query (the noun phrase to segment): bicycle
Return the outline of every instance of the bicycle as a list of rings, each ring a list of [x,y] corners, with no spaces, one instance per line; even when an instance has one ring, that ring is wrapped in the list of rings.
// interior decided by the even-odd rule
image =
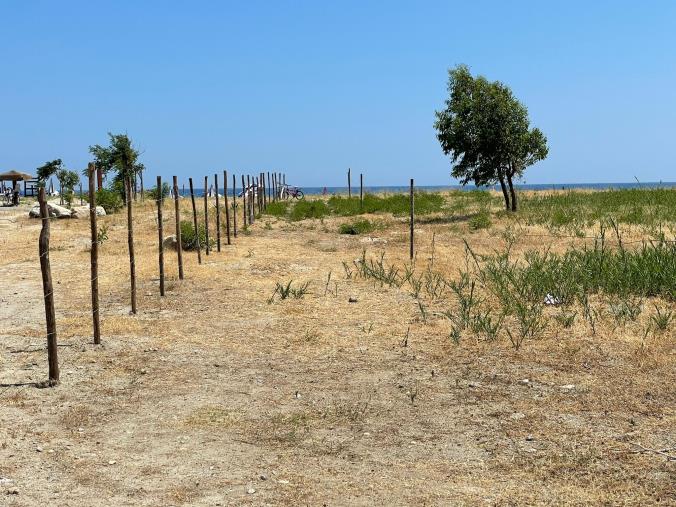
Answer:
[[[280,198],[285,199],[290,198],[294,198],[299,200],[304,198],[304,194],[302,190],[298,187],[288,186],[290,185],[282,186],[280,193]]]

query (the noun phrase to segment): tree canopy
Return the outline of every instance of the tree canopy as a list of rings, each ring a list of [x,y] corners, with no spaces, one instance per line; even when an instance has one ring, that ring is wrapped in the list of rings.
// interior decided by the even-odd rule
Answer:
[[[445,103],[445,109],[437,112],[434,126],[437,131],[437,137],[445,154],[451,156],[452,176],[458,178],[463,185],[472,182],[478,186],[500,183],[507,210],[517,211],[517,201],[512,180],[522,177],[527,167],[545,158],[548,154],[547,139],[539,129],[530,127],[527,108],[515,98],[510,88],[498,81],[491,82],[482,76],[473,77],[467,66],[461,65],[449,70],[448,92],[449,96]]]
[[[105,175],[114,170],[115,174],[113,181],[113,186],[119,186],[123,189],[125,179],[134,180],[136,176],[142,172],[146,167],[137,161],[141,153],[134,147],[132,141],[127,134],[116,134],[108,133],[109,139],[109,146],[106,147],[99,145],[90,146],[89,151],[94,157],[97,166]]]

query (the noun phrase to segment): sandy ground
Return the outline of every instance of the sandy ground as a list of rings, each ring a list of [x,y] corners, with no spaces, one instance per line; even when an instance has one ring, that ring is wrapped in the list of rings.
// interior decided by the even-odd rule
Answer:
[[[292,224],[270,218],[260,219],[246,235],[197,262],[195,253],[186,253],[185,281],[178,281],[175,253],[167,253],[167,296],[158,296],[156,222],[151,204],[136,210],[139,315],[129,316],[128,263],[123,212],[104,218],[109,237],[100,250],[103,346],[92,345],[89,283],[88,222],[81,220],[52,221],[51,254],[57,311],[61,385],[41,390],[33,384],[46,378],[45,332],[37,244],[39,221],[22,216],[0,231],[0,505],[206,505],[676,505],[676,464],[654,450],[676,455],[675,329],[645,337],[641,321],[615,329],[608,325],[593,337],[583,325],[565,330],[550,325],[543,336],[515,351],[504,337],[494,343],[469,337],[454,345],[445,318],[422,319],[416,301],[404,290],[346,277],[342,261],[350,263],[363,252],[403,263],[408,253],[405,222],[384,216],[384,228],[366,238],[337,235],[338,218]],[[420,262],[434,254],[438,268],[453,274],[463,255],[462,235],[480,251],[493,248],[498,229],[470,233],[463,222],[432,221],[420,225],[416,238]],[[304,298],[269,301],[277,282],[311,282]],[[170,206],[165,209],[166,236],[174,225]],[[524,249],[543,244],[534,238],[519,246]]]

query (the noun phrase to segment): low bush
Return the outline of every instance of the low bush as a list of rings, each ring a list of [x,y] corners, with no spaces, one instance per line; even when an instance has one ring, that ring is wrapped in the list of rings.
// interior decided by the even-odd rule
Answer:
[[[313,218],[322,218],[329,214],[329,209],[326,203],[321,200],[299,200],[293,207],[290,212],[290,218],[292,221],[296,221]]]
[[[285,201],[276,201],[268,204],[264,212],[264,213],[268,215],[280,217],[284,217],[288,214],[289,202]]]
[[[96,204],[103,207],[107,214],[115,213],[121,209],[124,205],[123,201],[120,195],[116,192],[112,190],[106,188],[102,188],[96,191]]]
[[[158,198],[158,192],[157,187],[153,187],[147,191],[147,196],[151,199],[156,201]],[[170,195],[170,188],[168,183],[164,182],[161,189],[161,196],[163,199]]]
[[[193,224],[188,221],[181,221],[180,225],[181,231],[181,241],[183,250],[197,250],[197,245],[195,231]],[[200,248],[205,248],[206,240],[206,230],[203,224],[198,224],[199,242]],[[211,237],[209,243],[211,248],[215,244],[215,240]]]
[[[486,229],[491,227],[492,223],[490,215],[487,211],[483,210],[471,217],[469,221],[469,228],[473,230]]]
[[[357,235],[366,233],[371,232],[374,228],[374,224],[368,220],[364,219],[351,223],[345,223],[340,225],[339,230],[339,234]]]
[[[341,196],[333,196],[329,199],[327,204],[330,211],[334,214],[341,216],[352,216],[362,214],[381,212],[389,212],[396,216],[404,216],[409,214],[409,194],[395,194],[383,196],[383,197],[368,193],[364,195],[363,203],[356,197],[349,198]],[[444,199],[442,195],[437,193],[417,192],[414,194],[415,204],[415,210],[416,214],[424,215],[442,210],[444,203]]]

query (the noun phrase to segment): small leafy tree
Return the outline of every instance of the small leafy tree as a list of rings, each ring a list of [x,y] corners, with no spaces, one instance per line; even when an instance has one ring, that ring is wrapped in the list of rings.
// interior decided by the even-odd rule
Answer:
[[[118,189],[126,203],[126,196],[124,195],[125,181],[134,182],[137,175],[142,172],[145,168],[143,164],[138,162],[139,152],[134,146],[128,135],[124,134],[116,134],[108,133],[109,139],[109,146],[106,147],[99,145],[90,146],[89,151],[94,157],[96,166],[107,176],[111,172],[115,172],[111,186],[114,189]]]
[[[491,82],[482,76],[473,77],[467,66],[461,65],[449,71],[448,89],[449,93],[445,109],[437,112],[434,126],[437,131],[437,137],[445,154],[451,155],[452,173],[464,185],[471,181],[478,186],[500,183],[507,210],[517,211],[517,199],[513,184],[514,179],[522,177],[526,168],[545,158],[548,154],[547,139],[538,128],[531,129],[526,107],[515,98],[510,88],[498,81]]]
[[[79,175],[75,172],[64,168],[61,158],[45,163],[45,164],[37,168],[37,174],[40,186],[44,186],[47,179],[54,175],[56,176],[60,184],[61,192],[61,204],[65,200],[68,206],[71,207],[74,193],[74,187],[79,183]]]

